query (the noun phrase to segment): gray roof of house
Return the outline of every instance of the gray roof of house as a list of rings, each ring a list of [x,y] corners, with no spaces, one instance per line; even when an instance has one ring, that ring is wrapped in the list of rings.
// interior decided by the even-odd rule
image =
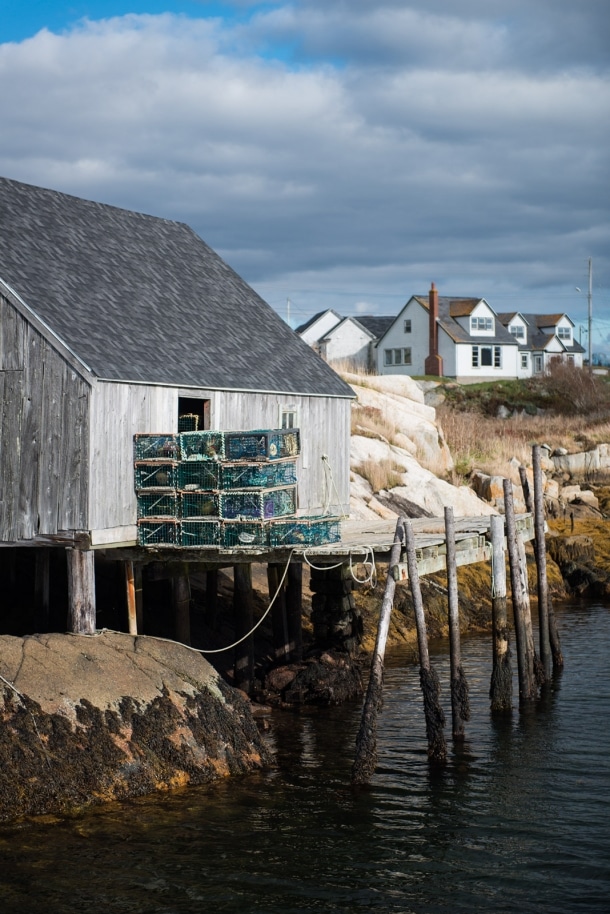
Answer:
[[[188,225],[109,206],[0,177],[0,276],[98,378],[202,388],[272,391],[335,396],[353,396],[351,389]]]
[[[450,312],[457,311],[460,316],[467,316],[482,299],[467,299],[444,296],[438,296],[439,324],[455,343],[473,343],[485,345],[494,344],[503,344],[518,345],[515,337],[503,326],[499,320],[495,320],[495,332],[494,336],[486,334],[477,335],[469,333]],[[414,296],[427,310],[429,307],[428,297]]]
[[[362,325],[366,329],[374,335],[375,339],[380,339],[394,322],[396,318],[393,316],[357,315],[353,319]]]

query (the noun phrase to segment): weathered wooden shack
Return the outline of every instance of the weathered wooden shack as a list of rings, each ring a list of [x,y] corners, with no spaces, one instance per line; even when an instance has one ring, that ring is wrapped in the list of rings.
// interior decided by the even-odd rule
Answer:
[[[74,588],[92,586],[74,566],[76,559],[86,568],[88,553],[136,543],[136,498],[133,479],[133,435],[177,431],[179,414],[198,414],[201,427],[228,429],[300,427],[302,448],[298,463],[300,512],[346,511],[349,503],[349,449],[351,389],[189,226],[0,178],[0,543],[6,561],[9,547],[67,548]]]

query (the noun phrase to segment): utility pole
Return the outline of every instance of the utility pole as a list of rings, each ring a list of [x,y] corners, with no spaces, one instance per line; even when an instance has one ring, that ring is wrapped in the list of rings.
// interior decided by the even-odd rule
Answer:
[[[589,318],[589,371],[593,371],[593,335],[592,331],[593,317],[593,258],[589,256],[589,290],[587,293],[587,302]]]
[[[592,372],[592,258],[588,257],[588,290],[587,294],[588,310],[588,355],[589,371]],[[580,288],[576,286],[576,291],[581,292]]]

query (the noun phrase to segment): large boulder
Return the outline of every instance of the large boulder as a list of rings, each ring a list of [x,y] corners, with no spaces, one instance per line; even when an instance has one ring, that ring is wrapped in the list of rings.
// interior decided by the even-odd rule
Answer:
[[[260,768],[269,762],[269,753],[257,729],[247,699],[238,691],[225,684],[204,657],[180,644],[124,634],[102,633],[91,636],[64,634],[0,637],[0,705],[2,716],[0,731],[0,820],[65,810],[189,784],[198,784]]]

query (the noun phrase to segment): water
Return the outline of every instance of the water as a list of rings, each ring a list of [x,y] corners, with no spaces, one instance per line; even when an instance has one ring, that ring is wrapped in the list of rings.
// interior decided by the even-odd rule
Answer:
[[[490,638],[471,638],[463,644],[463,662],[470,685],[473,719],[467,726],[467,741],[440,775],[428,769],[417,669],[403,657],[394,657],[386,676],[385,705],[379,728],[380,762],[371,789],[353,792],[348,785],[361,703],[324,712],[280,715],[271,738],[279,760],[277,770],[218,785],[93,810],[68,819],[0,827],[0,910],[5,913],[173,914],[192,912],[391,912],[402,914],[535,912],[539,914],[610,911],[610,695],[610,607],[580,605],[558,611],[566,668],[561,678],[533,710],[497,724],[490,719],[487,694],[490,670]],[[433,659],[446,684],[448,662],[443,652]],[[448,688],[442,690],[448,719]]]

